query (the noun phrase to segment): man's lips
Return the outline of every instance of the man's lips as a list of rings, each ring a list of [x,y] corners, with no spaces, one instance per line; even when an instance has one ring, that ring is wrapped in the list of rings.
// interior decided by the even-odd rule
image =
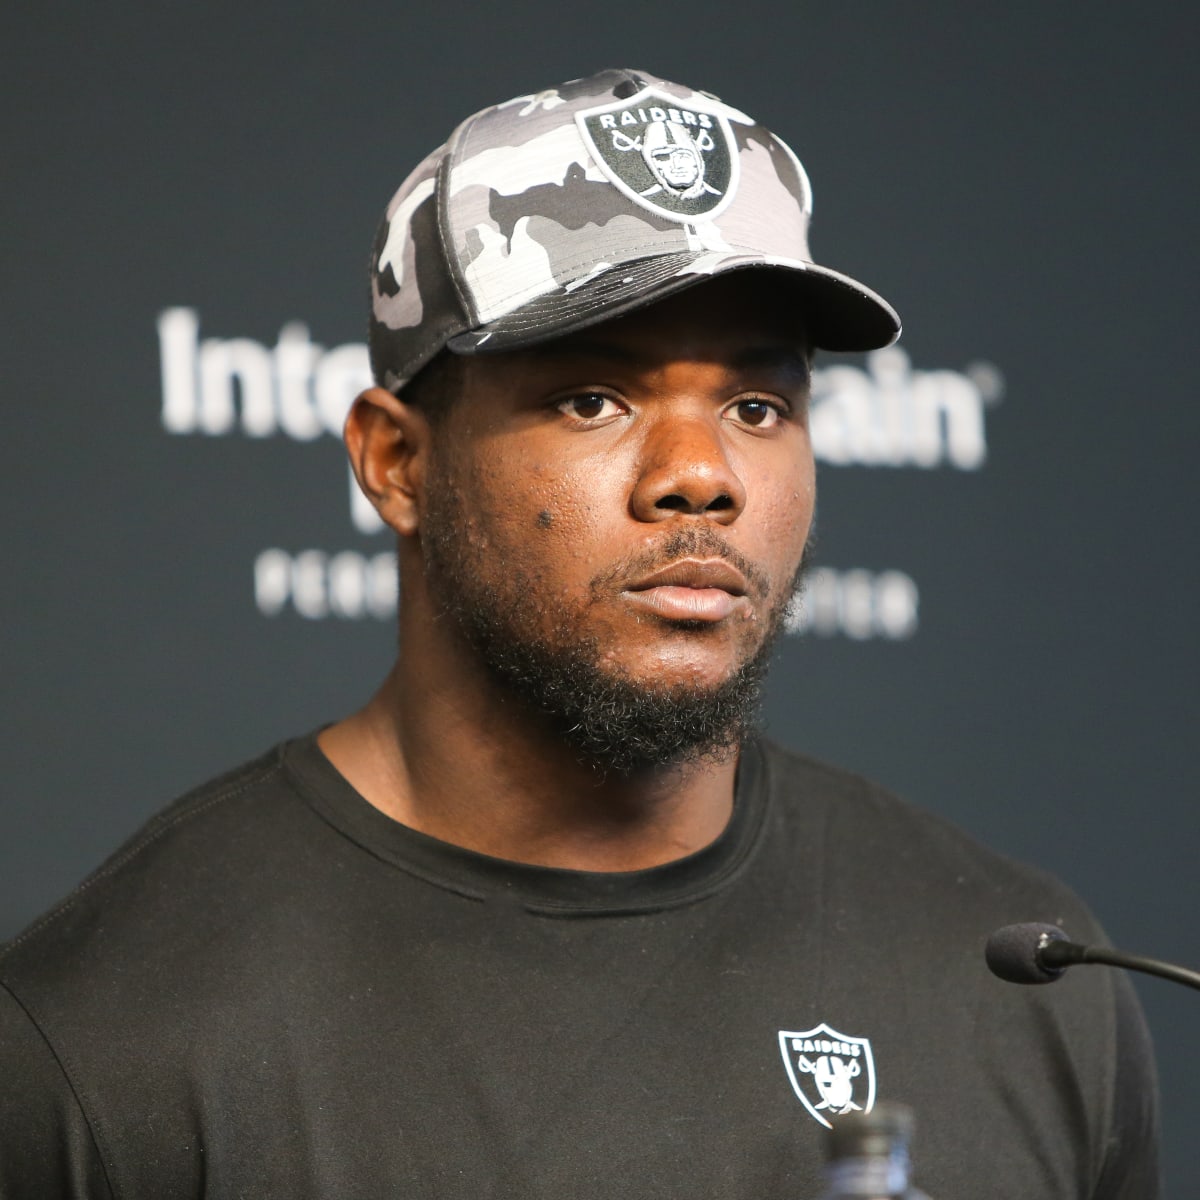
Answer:
[[[625,594],[637,606],[668,620],[678,620],[716,622],[749,605],[746,578],[740,570],[724,559],[683,559],[670,564],[625,586]]]

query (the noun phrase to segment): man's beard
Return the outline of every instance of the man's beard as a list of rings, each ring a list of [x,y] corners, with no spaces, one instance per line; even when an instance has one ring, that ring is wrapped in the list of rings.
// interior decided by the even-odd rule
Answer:
[[[471,525],[463,516],[455,489],[446,488],[445,503],[427,510],[421,533],[430,593],[444,617],[453,620],[493,677],[584,762],[603,774],[630,775],[639,770],[693,761],[727,759],[756,727],[764,682],[771,656],[808,561],[808,546],[791,581],[757,625],[759,643],[723,682],[710,686],[691,683],[657,684],[633,678],[626,670],[603,660],[605,645],[594,629],[543,602],[544,589],[509,562],[489,572],[473,539]],[[751,598],[766,599],[770,581],[708,525],[678,529],[651,553],[595,577],[590,588],[595,596],[619,578],[629,579],[686,556],[724,558],[747,576]],[[700,637],[710,628],[700,622],[680,623]]]

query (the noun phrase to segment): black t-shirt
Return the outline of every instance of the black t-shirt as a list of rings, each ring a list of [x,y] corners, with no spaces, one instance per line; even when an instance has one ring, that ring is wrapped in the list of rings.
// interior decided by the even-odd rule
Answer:
[[[937,1200],[995,1197],[1151,1200],[1157,1193],[1153,1067],[1142,1018],[1121,973],[1081,967],[1048,988],[1017,988],[989,975],[980,950],[991,929],[1020,920],[1060,921],[1080,941],[1100,936],[1080,902],[1053,880],[982,849],[957,830],[852,776],[759,743],[742,753],[732,822],[709,848],[660,868],[621,874],[584,873],[496,861],[411,831],[367,804],[306,737],[191,794],[160,814],[79,889],[0,953],[0,1197],[7,1200],[67,1197],[506,1198],[796,1198],[817,1196],[826,1122],[877,1099],[903,1100],[917,1111],[916,1181]]]

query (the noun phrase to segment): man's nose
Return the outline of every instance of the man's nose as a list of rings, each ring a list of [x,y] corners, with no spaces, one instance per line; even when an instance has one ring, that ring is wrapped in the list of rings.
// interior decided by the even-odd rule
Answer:
[[[680,514],[703,516],[721,524],[730,524],[742,511],[747,503],[745,486],[729,456],[719,417],[696,416],[688,419],[656,422],[643,444],[641,470],[632,498],[633,515],[641,521],[663,521]]]

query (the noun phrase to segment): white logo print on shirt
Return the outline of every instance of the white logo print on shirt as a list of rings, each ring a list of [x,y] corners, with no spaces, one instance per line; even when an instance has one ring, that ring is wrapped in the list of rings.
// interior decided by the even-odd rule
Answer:
[[[857,1111],[870,1112],[875,1102],[876,1082],[874,1063],[869,1039],[840,1033],[824,1022],[812,1029],[801,1031],[779,1031],[779,1045],[788,1077],[797,1096],[811,1115],[824,1126],[832,1128],[831,1118]]]

